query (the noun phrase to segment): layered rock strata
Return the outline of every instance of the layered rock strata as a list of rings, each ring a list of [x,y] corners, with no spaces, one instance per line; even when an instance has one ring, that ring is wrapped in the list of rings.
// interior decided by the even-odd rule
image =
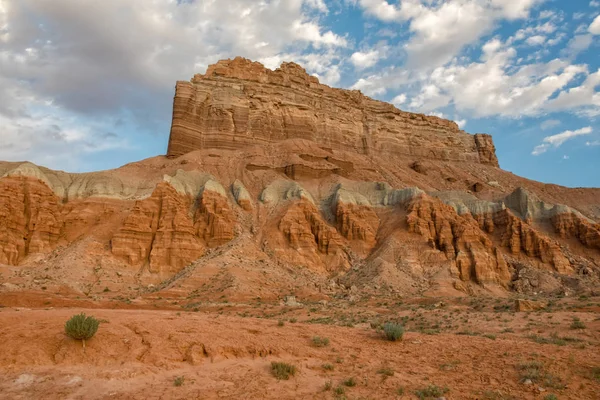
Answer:
[[[381,155],[404,156],[441,160],[466,161],[498,166],[494,145],[489,135],[470,135],[460,130],[456,123],[436,117],[400,111],[392,105],[369,98],[356,91],[334,89],[320,83],[316,77],[309,76],[303,68],[293,63],[284,63],[273,72],[261,64],[241,58],[224,60],[208,67],[204,75],[196,74],[190,82],[178,81],[174,100],[172,124],[167,156],[177,157],[194,150],[211,148],[218,149],[239,149],[291,139],[304,139],[314,141],[333,150],[344,150],[366,155],[376,153]]]

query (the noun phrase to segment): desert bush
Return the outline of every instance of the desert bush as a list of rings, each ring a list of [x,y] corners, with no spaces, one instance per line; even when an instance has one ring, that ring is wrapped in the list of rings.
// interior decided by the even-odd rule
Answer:
[[[586,327],[586,325],[580,320],[581,319],[575,318],[571,324],[570,327],[570,329],[585,329]]]
[[[89,339],[94,336],[98,329],[100,323],[97,319],[92,316],[87,316],[83,313],[72,316],[65,324],[65,331],[68,336],[76,340],[82,340],[83,347],[85,350],[85,340]]]
[[[282,380],[288,380],[292,376],[296,375],[297,370],[295,366],[282,362],[271,362],[271,372],[277,379]]]
[[[178,387],[183,385],[184,381],[185,381],[185,377],[183,376],[179,376],[175,378],[174,382],[174,386]]]
[[[402,339],[404,332],[404,328],[401,324],[392,322],[388,322],[383,325],[383,331],[387,340],[392,341],[398,341]]]
[[[353,387],[357,385],[355,378],[351,377],[342,382],[343,384],[344,385],[348,387]]]
[[[438,398],[442,396],[450,390],[446,387],[442,388],[435,385],[430,385],[422,389],[417,390],[414,392],[417,397],[422,400],[432,398]]]
[[[318,347],[324,347],[329,345],[329,338],[316,336],[312,338],[312,342],[313,346]]]

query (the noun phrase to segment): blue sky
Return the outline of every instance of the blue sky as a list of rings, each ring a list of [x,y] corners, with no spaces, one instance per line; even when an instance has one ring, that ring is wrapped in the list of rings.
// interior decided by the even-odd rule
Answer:
[[[568,186],[600,186],[600,0],[260,0],[228,0],[226,8],[220,0],[122,0],[88,1],[64,0],[0,0],[0,160],[27,160],[56,169],[79,172],[111,168],[166,152],[175,80],[187,80],[218,60],[239,55],[260,61],[274,69],[283,61],[296,61],[331,86],[358,89],[372,97],[394,103],[403,110],[433,114],[457,121],[468,133],[492,133],[502,168],[531,179]]]

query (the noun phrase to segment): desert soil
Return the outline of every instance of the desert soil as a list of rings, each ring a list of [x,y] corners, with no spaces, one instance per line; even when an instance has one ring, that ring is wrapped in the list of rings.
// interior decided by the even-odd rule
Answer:
[[[153,304],[146,304],[145,309],[70,308],[64,299],[61,308],[3,306],[0,311],[0,399],[275,399],[408,399],[444,397],[448,399],[600,399],[600,297],[576,299],[555,299],[546,309],[532,312],[514,312],[511,299],[359,299],[351,303],[345,300],[299,304],[293,307],[278,303],[208,303],[189,308],[151,309]],[[64,335],[64,323],[72,314],[83,312],[102,320],[97,335],[88,341],[84,352],[81,343]],[[402,342],[386,341],[379,328],[386,321],[400,321],[407,327]],[[271,372],[271,362],[284,362],[296,367],[296,374],[287,380],[277,379]],[[23,300],[36,298],[33,294],[21,293]],[[426,397],[428,387],[433,397]]]

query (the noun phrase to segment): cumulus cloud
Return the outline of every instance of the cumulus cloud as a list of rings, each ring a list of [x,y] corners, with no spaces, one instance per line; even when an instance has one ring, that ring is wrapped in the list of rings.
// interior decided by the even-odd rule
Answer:
[[[532,152],[532,155],[539,155],[545,153],[548,149],[552,147],[557,148],[567,141],[576,137],[592,133],[592,127],[588,126],[574,131],[568,130],[563,132],[559,134],[554,135],[545,137],[540,145],[536,146]]]
[[[546,37],[541,35],[536,35],[528,38],[527,37],[526,43],[531,46],[536,46],[544,44],[546,40]]]
[[[396,5],[391,4],[384,0],[359,0],[359,3],[366,13],[386,22],[409,22],[409,30],[414,34],[404,46],[409,55],[408,65],[414,68],[433,68],[449,61],[468,45],[477,41],[485,34],[489,33],[499,21],[528,18],[530,10],[541,0],[469,0],[450,0],[439,2],[416,0],[405,0]]]
[[[353,53],[350,59],[356,68],[363,69],[371,67],[375,65],[379,61],[380,54],[378,50],[372,50],[365,52],[357,52]]]
[[[89,152],[103,149],[98,139],[119,117],[138,130],[165,137],[168,133],[173,86],[176,80],[187,79],[217,60],[239,55],[258,60],[286,54],[285,61],[304,61],[303,66],[327,83],[338,83],[340,76],[338,50],[349,46],[346,37],[324,27],[318,16],[328,11],[323,0],[250,1],[246,0],[228,0],[226,7],[215,1],[132,0],[125,3],[119,0],[89,1],[54,0],[0,0],[0,115],[4,118],[0,148],[0,159],[28,159],[44,163],[51,147],[67,142],[64,136],[78,120],[78,140],[69,141],[69,153],[75,162]],[[55,162],[48,162],[48,166],[63,167]]]
[[[589,26],[588,31],[592,34],[596,35],[600,35],[600,15],[598,15]]]

